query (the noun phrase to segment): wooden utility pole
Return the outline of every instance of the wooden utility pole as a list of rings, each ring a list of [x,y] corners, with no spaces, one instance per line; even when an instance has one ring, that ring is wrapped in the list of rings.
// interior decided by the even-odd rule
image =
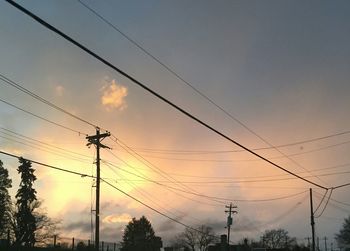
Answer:
[[[315,226],[314,218],[313,203],[312,192],[312,188],[310,188],[310,203],[311,215],[311,219],[312,235],[312,251],[315,251],[315,229],[314,224]]]
[[[87,146],[95,145],[96,147],[96,195],[96,199],[95,214],[96,212],[95,219],[95,250],[98,251],[99,249],[99,225],[100,221],[99,219],[100,191],[100,148],[109,148],[101,143],[101,141],[105,138],[110,136],[110,133],[108,132],[101,134],[100,132],[100,128],[96,127],[96,135],[86,137],[89,143],[88,142]]]
[[[225,213],[229,213],[227,220],[227,224],[228,234],[227,238],[228,248],[230,245],[230,228],[232,224],[232,214],[239,213],[236,211],[232,209],[237,208],[237,206],[233,206],[231,202],[229,206],[224,206],[230,210],[225,210]]]

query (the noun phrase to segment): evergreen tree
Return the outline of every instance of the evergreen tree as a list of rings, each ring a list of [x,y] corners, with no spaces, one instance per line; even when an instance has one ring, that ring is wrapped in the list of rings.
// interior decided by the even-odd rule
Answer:
[[[12,187],[11,183],[12,183],[11,179],[9,179],[8,172],[8,170],[3,167],[3,163],[0,159],[0,206],[1,204],[0,211],[0,239],[4,239],[7,238],[7,231],[10,230],[11,226],[10,220],[11,214],[11,199],[9,194],[8,189]]]
[[[15,244],[22,246],[30,247],[34,246],[35,242],[36,221],[35,217],[33,213],[33,206],[37,200],[36,196],[36,192],[32,185],[36,179],[34,172],[35,171],[31,166],[31,162],[22,158],[19,159],[20,165],[17,170],[21,177],[20,187],[19,188],[16,195],[16,211],[14,215],[14,219],[15,223],[14,231],[16,240]]]
[[[336,234],[336,239],[339,247],[343,248],[346,250],[350,250],[350,215],[349,217],[345,219],[341,230],[340,230],[338,234]]]
[[[152,227],[150,222],[148,221],[146,217],[142,216],[139,220],[133,218],[131,222],[129,222],[124,231],[123,240],[121,244],[122,246],[121,251],[159,251],[162,245],[161,238],[155,236],[155,233]]]

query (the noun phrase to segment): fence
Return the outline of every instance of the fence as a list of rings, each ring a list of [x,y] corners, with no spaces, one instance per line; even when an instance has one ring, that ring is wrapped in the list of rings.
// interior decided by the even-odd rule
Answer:
[[[75,238],[62,237],[58,236],[53,236],[52,239],[47,241],[46,244],[36,244],[34,248],[18,247],[13,246],[10,240],[0,240],[0,251],[40,251],[45,251],[47,250],[54,251],[58,250],[63,251],[77,250],[78,251],[87,251],[94,250],[95,243],[92,241],[83,239]],[[99,245],[99,251],[120,251],[120,244],[117,243],[101,241]]]
[[[53,245],[55,247],[60,247],[65,249],[74,250],[93,250],[95,244],[93,241],[82,239],[77,238],[57,237],[57,240],[54,236]],[[116,243],[110,242],[101,241],[99,247],[99,251],[119,251],[120,247],[120,245]]]

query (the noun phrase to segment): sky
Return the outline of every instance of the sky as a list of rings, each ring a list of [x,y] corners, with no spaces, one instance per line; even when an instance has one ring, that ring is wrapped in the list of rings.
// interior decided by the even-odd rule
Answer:
[[[348,114],[350,86],[348,82],[350,69],[350,3],[346,1],[118,1],[34,1],[17,2],[164,97],[227,136],[288,170],[325,187],[334,187],[349,182],[350,121]],[[304,181],[296,179],[272,165],[261,160],[189,118],[129,80],[23,14],[6,2],[0,2],[0,74],[80,118],[111,132],[112,136],[102,141],[109,148],[101,151],[101,176],[119,189],[157,210],[189,226],[209,225],[219,234],[227,233],[225,207],[231,202],[238,207],[233,220],[231,239],[236,242],[245,237],[257,240],[266,229],[284,228],[301,243],[311,235],[310,218],[309,187],[314,191],[314,209],[318,206],[325,191]],[[94,135],[96,128],[48,106],[0,80],[0,150],[6,152],[69,170],[95,175],[95,147],[87,147],[86,135]],[[33,164],[37,177],[35,188],[49,216],[62,220],[62,237],[91,238],[91,210],[95,200],[93,179],[72,175]],[[145,215],[167,245],[184,227],[160,215],[103,182],[101,186],[101,240],[120,241],[124,227],[131,218]],[[349,186],[334,190],[325,210],[316,220],[316,234],[322,239],[325,235],[331,243],[350,211]],[[16,159],[1,154],[0,158],[9,171],[14,184],[11,193],[14,198],[19,182]],[[55,125],[15,108],[9,103],[60,125]],[[88,6],[105,19],[107,24],[82,4]],[[319,216],[325,205],[325,199],[314,215]]]

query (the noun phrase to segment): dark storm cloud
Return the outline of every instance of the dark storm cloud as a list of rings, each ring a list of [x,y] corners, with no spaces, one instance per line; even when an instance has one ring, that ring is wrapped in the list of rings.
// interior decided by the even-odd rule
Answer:
[[[173,221],[173,220],[168,219],[164,221],[160,223],[161,224],[157,227],[157,231],[162,232],[174,231],[178,230],[179,224]],[[185,219],[185,215],[182,215],[175,218],[176,220],[181,222],[184,217]]]
[[[233,223],[231,227],[231,229],[237,232],[252,232],[259,231],[261,225],[260,222],[256,221],[255,219],[251,219],[247,217],[242,216],[239,218],[235,218],[233,219]],[[212,227],[215,232],[220,232],[224,231],[227,224],[227,222],[225,221],[217,221],[207,220],[202,224]]]
[[[84,233],[89,233],[91,230],[91,223],[89,222],[83,221],[80,221],[76,222],[70,223],[64,226],[63,227],[64,230],[67,231],[79,230]]]
[[[103,227],[100,231],[100,235],[102,240],[109,242],[120,242],[122,238],[122,231],[124,228],[124,226],[120,225],[112,225],[114,226]]]
[[[251,219],[247,217],[242,217],[238,219],[237,220],[237,221],[233,223],[232,228],[234,231],[241,232],[252,232],[259,231],[260,227],[261,227],[261,223],[255,220],[256,219]]]

